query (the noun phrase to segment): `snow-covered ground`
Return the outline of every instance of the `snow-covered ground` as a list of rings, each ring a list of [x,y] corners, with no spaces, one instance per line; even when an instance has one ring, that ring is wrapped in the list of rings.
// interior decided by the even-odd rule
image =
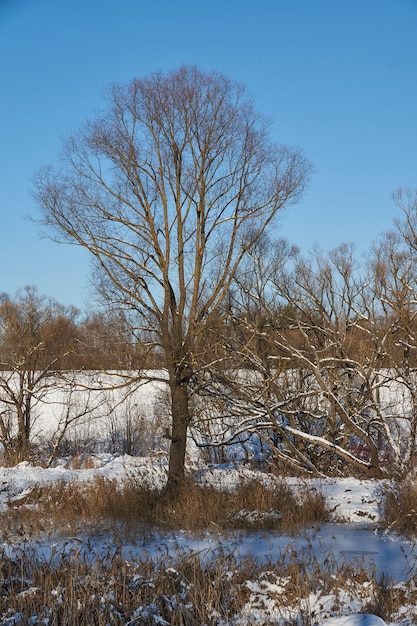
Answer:
[[[336,562],[364,563],[391,581],[398,591],[417,576],[417,551],[412,543],[392,532],[378,529],[381,482],[351,478],[331,479],[287,480],[294,490],[317,489],[324,494],[332,513],[332,522],[309,529],[297,537],[287,537],[275,532],[231,533],[227,535],[204,534],[194,537],[185,532],[151,534],[147,537],[131,538],[124,548],[124,556],[133,560],[143,553],[164,552],[168,554],[179,550],[194,551],[214,559],[218,549],[229,550],[242,559],[250,555],[261,561],[278,561],[289,547],[297,554],[324,560],[331,553]],[[97,408],[83,417],[86,405],[84,396],[71,395],[71,406],[64,392],[56,392],[39,405],[34,427],[35,435],[54,441],[60,433],[63,413],[69,405],[76,420],[73,425],[74,432],[86,440],[106,441],[111,432],[123,431],[130,415],[145,416],[150,429],[149,439],[155,434],[159,437],[165,418],[164,385],[162,381],[140,385],[134,395],[124,402],[113,393],[102,392],[97,382],[95,393],[89,399]],[[19,503],[34,487],[60,481],[90,482],[98,475],[121,481],[128,475],[153,487],[162,487],[166,479],[166,456],[155,449],[151,457],[103,454],[95,454],[88,469],[71,469],[64,459],[48,469],[24,462],[14,467],[0,467],[0,513]],[[370,595],[369,582],[365,581],[339,591],[337,596],[312,593],[303,601],[304,613],[311,615],[311,626],[381,626],[384,622],[376,616],[360,613]],[[285,617],[276,610],[274,598],[281,594],[286,581],[274,580],[273,572],[266,573],[263,579],[245,581],[250,594],[245,612],[232,626],[261,625],[273,619],[278,625],[302,623],[297,607],[289,607]],[[254,473],[242,466],[202,466],[195,449],[189,460],[201,483],[229,490],[244,480],[254,478]],[[417,608],[405,605],[391,626],[410,626],[417,623]],[[14,542],[0,529],[0,554],[11,555],[18,550],[23,538],[16,537]],[[111,538],[110,532],[107,538],[101,535],[88,543],[88,549],[98,557],[108,549]],[[40,552],[46,557],[57,548],[49,536],[46,542],[36,539]],[[79,548],[82,537],[60,539],[68,552]],[[117,406],[109,416],[108,406]],[[9,626],[18,622],[1,622]],[[228,626],[219,620],[218,626]],[[264,480],[273,480],[264,475]]]
[[[331,552],[335,559],[374,564],[379,575],[383,573],[398,585],[403,585],[413,572],[416,555],[413,544],[393,533],[376,529],[379,518],[380,482],[351,478],[335,479],[287,480],[295,490],[314,488],[323,492],[333,512],[333,522],[304,531],[299,537],[287,537],[275,532],[232,533],[220,536],[208,533],[197,538],[183,532],[152,535],[145,541],[142,535],[136,543],[132,539],[125,547],[126,558],[133,559],[141,552],[187,550],[195,550],[214,557],[219,546],[225,551],[230,549],[241,558],[251,555],[258,559],[279,559],[289,545],[298,554],[305,554],[316,558]],[[0,512],[16,503],[36,486],[63,480],[89,481],[98,475],[122,481],[128,473],[153,486],[162,486],[165,480],[166,470],[164,458],[101,455],[93,456],[94,466],[87,469],[68,469],[63,462],[55,467],[47,469],[25,463],[9,468],[0,468]],[[331,626],[379,626],[384,623],[379,617],[357,613],[362,606],[346,589],[346,597],[340,592],[338,601],[344,612],[344,617],[331,617],[334,598],[313,594],[305,602],[314,617],[312,624]],[[264,581],[246,581],[251,593],[246,617],[238,625],[263,624],[262,620],[273,615],[272,601],[274,589]],[[230,489],[243,479],[252,479],[253,471],[246,469],[237,469],[230,466],[204,469],[199,474],[201,482]],[[12,545],[9,537],[0,544],[4,555],[19,549],[18,540]],[[404,615],[394,624],[409,625],[417,622],[409,620],[408,608],[404,606]],[[100,538],[92,546],[97,557],[104,548]],[[43,554],[55,548],[49,539],[42,547]],[[66,549],[72,550],[71,541],[80,543],[79,537],[66,540]],[[277,624],[284,624],[280,619],[277,614]]]

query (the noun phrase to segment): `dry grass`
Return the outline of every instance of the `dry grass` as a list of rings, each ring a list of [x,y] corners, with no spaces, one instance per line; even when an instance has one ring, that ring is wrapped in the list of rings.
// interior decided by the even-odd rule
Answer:
[[[297,532],[302,527],[309,526],[314,523],[327,521],[328,513],[324,496],[314,491],[306,491],[300,500],[283,480],[272,487],[267,487],[257,481],[244,484],[231,492],[206,486],[199,486],[190,478],[175,497],[167,492],[143,487],[132,477],[122,483],[97,476],[92,482],[82,485],[76,482],[62,482],[36,488],[3,516],[3,528],[15,529],[21,525],[22,532],[44,530],[51,526],[55,528],[63,527],[65,533],[70,528],[75,529],[82,525],[98,525],[111,519],[132,527],[140,524],[153,528],[181,529],[195,532],[209,528],[221,530],[236,529],[277,529],[287,533]]]
[[[374,571],[359,563],[352,564],[335,557],[332,552],[316,555],[308,548],[299,553],[290,545],[276,560],[262,563],[254,559],[241,559],[233,552],[222,551],[193,553],[176,548],[150,554],[138,552],[133,558],[126,558],[123,547],[132,531],[138,537],[138,529],[185,529],[196,531],[209,528],[218,530],[272,528],[288,533],[299,531],[301,527],[327,520],[326,502],[320,494],[304,490],[300,500],[283,480],[271,488],[257,481],[244,484],[232,491],[200,486],[189,480],[175,499],[166,492],[142,488],[133,476],[122,483],[100,477],[89,483],[65,482],[37,488],[20,503],[14,503],[2,520],[3,541],[15,546],[0,553],[0,624],[97,625],[169,624],[173,626],[227,625],[237,620],[239,615],[256,615],[256,611],[263,611],[262,624],[277,624],[277,614],[282,615],[281,624],[311,626],[324,616],[344,614],[351,604],[378,615],[387,621],[395,621],[402,605],[417,606],[417,591],[412,579],[408,586],[398,587],[385,578],[377,579]],[[56,548],[46,550],[42,531],[55,538]],[[416,493],[407,495],[409,506]],[[96,540],[101,530],[106,540]]]
[[[145,626],[159,624],[178,626],[224,625],[233,623],[243,612],[252,624],[251,617],[263,613],[262,624],[277,624],[277,614],[282,616],[280,623],[288,625],[311,626],[318,617],[342,614],[353,604],[361,606],[364,612],[370,610],[390,622],[405,603],[412,604],[417,600],[415,587],[403,588],[401,597],[386,581],[377,581],[374,574],[359,564],[349,565],[326,554],[320,562],[309,554],[298,555],[290,549],[276,561],[262,564],[254,559],[240,561],[233,553],[195,554],[181,551],[156,557],[145,556],[127,560],[122,557],[120,547],[114,545],[105,558],[98,558],[86,550],[66,550],[64,545],[60,551],[52,552],[47,559],[41,558],[34,548],[27,548],[12,558],[0,554],[1,593],[0,598],[0,623],[25,625],[37,623],[66,626],[141,624]],[[312,593],[318,600],[313,611],[310,601]],[[320,604],[327,606],[325,616]]]
[[[382,499],[382,523],[384,527],[394,530],[408,537],[417,537],[417,482],[411,479],[407,479],[402,481],[392,481],[384,486],[381,491]]]

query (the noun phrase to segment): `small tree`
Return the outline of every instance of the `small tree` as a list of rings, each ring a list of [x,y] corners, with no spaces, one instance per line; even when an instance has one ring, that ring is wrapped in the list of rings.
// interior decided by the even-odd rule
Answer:
[[[47,392],[56,382],[56,372],[66,366],[66,362],[76,338],[75,319],[78,313],[74,307],[66,308],[39,295],[35,287],[27,287],[13,299],[4,298],[0,306],[0,407],[0,442],[4,449],[5,456],[8,461],[19,461],[27,458],[30,452],[32,432],[35,416],[35,407],[44,397]]]
[[[160,351],[169,380],[172,420],[168,486],[176,488],[183,478],[187,433],[190,422],[190,398],[205,359],[199,350],[209,318],[216,315],[228,292],[231,282],[247,253],[270,225],[279,210],[299,199],[308,178],[310,168],[299,149],[292,150],[270,144],[266,120],[257,113],[242,87],[217,73],[203,73],[195,67],[183,67],[168,74],[157,73],[126,85],[114,85],[108,92],[109,106],[103,115],[92,121],[65,142],[62,156],[57,168],[44,168],[37,177],[37,198],[43,211],[44,223],[65,240],[86,248],[95,260],[101,292],[110,303],[129,312],[135,329],[145,335],[155,351]]]

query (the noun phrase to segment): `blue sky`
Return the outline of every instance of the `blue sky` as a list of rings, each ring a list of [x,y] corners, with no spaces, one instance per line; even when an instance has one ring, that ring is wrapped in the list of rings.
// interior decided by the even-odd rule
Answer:
[[[0,263],[1,271],[0,290],[12,295],[25,284],[36,284],[42,293],[85,310],[93,301],[89,282],[89,260],[87,254],[72,246],[61,246],[39,236],[39,228],[25,217],[38,211],[31,197],[32,177],[41,164],[53,162],[59,150],[61,138],[79,126],[100,105],[103,89],[109,82],[125,82],[157,70],[171,70],[183,64],[196,64],[206,71],[217,70],[245,84],[254,97],[258,110],[272,118],[272,138],[277,142],[302,146],[317,170],[302,202],[283,214],[278,233],[307,252],[316,241],[325,251],[343,242],[355,242],[359,258],[387,230],[398,213],[390,195],[399,187],[417,188],[417,0],[212,0],[205,2],[198,0],[70,0],[0,0],[0,211],[1,228]]]

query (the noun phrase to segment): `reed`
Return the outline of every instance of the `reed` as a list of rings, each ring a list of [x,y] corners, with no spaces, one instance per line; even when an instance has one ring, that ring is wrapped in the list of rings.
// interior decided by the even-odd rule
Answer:
[[[417,538],[417,484],[415,479],[408,478],[403,480],[395,480],[385,483],[380,491],[382,505],[381,506],[381,522],[384,528],[388,528],[396,531],[408,537]]]
[[[34,544],[25,546],[12,555],[0,554],[1,593],[0,598],[0,623],[24,626],[34,623],[65,626],[141,625],[208,626],[242,623],[282,624],[304,626],[320,623],[328,616],[348,614],[354,605],[361,612],[374,612],[387,621],[397,621],[403,606],[417,606],[417,590],[412,582],[399,588],[386,579],[377,579],[374,571],[359,563],[352,564],[336,559],[328,552],[319,559],[311,554],[299,555],[290,547],[274,561],[260,562],[255,559],[240,560],[233,551],[227,552],[221,549],[211,554],[207,552],[191,553],[178,548],[161,554],[143,554],[128,558],[123,557],[122,545],[112,544],[105,555],[98,556],[89,544],[73,540],[72,545],[64,542],[45,557]],[[409,620],[415,618],[410,607]]]
[[[276,529],[290,534],[314,523],[327,521],[329,516],[325,498],[316,491],[305,489],[301,495],[296,493],[282,480],[268,486],[257,480],[243,483],[232,491],[199,485],[190,477],[173,498],[172,493],[143,486],[133,475],[122,482],[100,477],[84,484],[74,481],[63,482],[37,487],[3,516],[3,528],[20,526],[34,532],[45,529],[52,525],[56,529],[62,527],[65,532],[70,528],[75,529],[82,524],[96,525],[111,520],[134,526],[140,524],[155,528],[181,529],[191,531],[200,531],[211,527],[221,530],[238,529]]]

